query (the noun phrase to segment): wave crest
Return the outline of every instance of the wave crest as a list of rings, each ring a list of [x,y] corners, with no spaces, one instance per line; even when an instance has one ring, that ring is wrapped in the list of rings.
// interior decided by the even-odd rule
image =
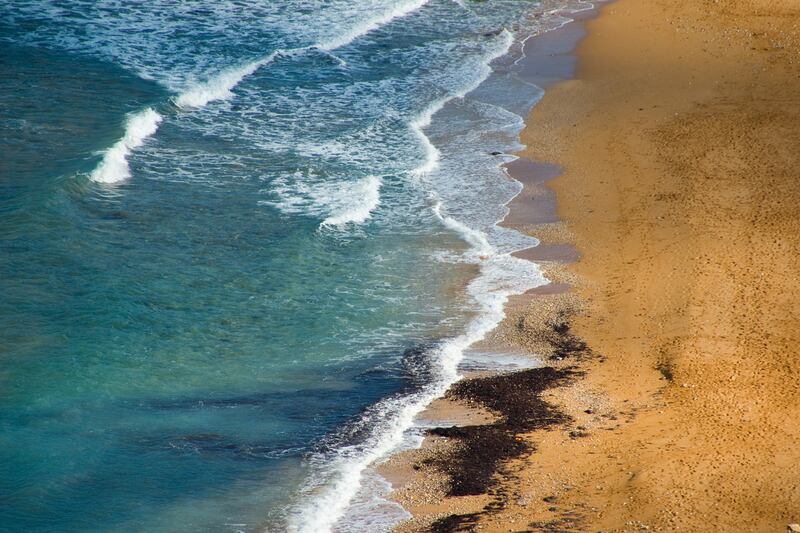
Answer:
[[[196,108],[203,107],[210,102],[232,98],[235,94],[231,91],[245,78],[253,74],[261,67],[273,62],[282,51],[276,51],[261,59],[238,68],[230,69],[222,72],[180,94],[174,99],[174,103],[181,108]]]
[[[237,68],[226,70],[210,78],[206,82],[195,85],[172,99],[175,105],[182,109],[201,108],[212,102],[229,99],[234,96],[233,89],[244,79],[253,74],[260,68],[271,63],[281,54],[294,54],[316,49],[329,52],[353,42],[357,38],[373,31],[397,18],[403,17],[425,5],[430,0],[411,0],[357,26],[350,31],[329,41],[317,45],[289,50],[277,50],[258,60]],[[141,145],[144,140],[155,133],[163,117],[150,107],[132,116],[128,121],[125,136],[107,151],[102,162],[91,175],[92,180],[104,183],[115,183],[131,177],[127,157],[133,149]],[[342,214],[343,218],[335,217],[324,225],[337,225],[349,222],[363,222],[369,215],[369,209],[365,215],[363,211],[355,212],[351,215]]]
[[[383,26],[397,18],[402,18],[424,6],[430,0],[413,0],[400,5],[396,5],[389,11],[354,28],[349,32],[323,43],[320,43],[318,47],[325,51],[331,51],[349,44],[359,37],[367,34]]]
[[[134,149],[142,145],[146,139],[154,134],[163,118],[160,114],[151,108],[147,108],[137,113],[130,115],[126,123],[124,137],[105,152],[103,159],[90,176],[93,181],[103,183],[116,183],[129,178],[131,174],[127,158]]]

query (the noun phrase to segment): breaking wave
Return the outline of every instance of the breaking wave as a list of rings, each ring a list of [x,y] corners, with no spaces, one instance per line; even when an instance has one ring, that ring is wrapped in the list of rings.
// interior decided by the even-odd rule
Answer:
[[[134,149],[140,147],[148,137],[152,136],[157,130],[160,123],[164,118],[152,108],[147,108],[135,114],[130,115],[126,123],[124,136],[104,153],[103,159],[90,176],[93,181],[101,183],[113,184],[127,179],[131,175],[127,157]]]

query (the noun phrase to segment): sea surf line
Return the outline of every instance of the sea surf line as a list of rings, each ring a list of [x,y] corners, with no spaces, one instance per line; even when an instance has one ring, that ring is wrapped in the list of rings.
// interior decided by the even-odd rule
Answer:
[[[372,430],[364,441],[338,448],[333,456],[315,458],[321,463],[319,473],[325,472],[324,479],[313,479],[304,489],[306,496],[299,505],[290,511],[287,529],[294,533],[319,533],[333,531],[360,489],[365,471],[368,467],[398,449],[417,416],[433,400],[443,395],[450,386],[460,379],[458,367],[466,349],[482,339],[500,323],[505,316],[504,307],[508,297],[546,283],[546,279],[535,263],[514,257],[507,253],[497,254],[484,233],[442,213],[442,204],[434,190],[428,193],[435,202],[431,209],[443,225],[458,234],[471,248],[464,254],[467,261],[480,264],[481,272],[467,287],[468,296],[480,306],[478,316],[470,321],[465,332],[431,349],[430,358],[435,364],[434,379],[417,392],[386,398],[367,410],[356,424]],[[498,45],[481,59],[477,75],[458,90],[433,102],[409,125],[425,149],[425,160],[410,173],[420,180],[437,168],[441,153],[425,134],[424,129],[429,126],[434,115],[452,100],[464,97],[483,83],[492,72],[491,62],[507,53],[514,41],[513,33],[505,29],[499,34]]]

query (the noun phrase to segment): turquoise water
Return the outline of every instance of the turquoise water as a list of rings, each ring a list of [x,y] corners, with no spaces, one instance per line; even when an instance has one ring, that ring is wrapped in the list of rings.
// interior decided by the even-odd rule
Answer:
[[[459,354],[499,318],[504,297],[543,282],[537,270],[507,255],[536,242],[495,226],[519,187],[499,169],[505,159],[489,153],[515,150],[521,118],[542,93],[514,71],[523,39],[560,19],[534,16],[555,7],[525,0],[484,2],[351,0],[272,2],[71,2],[22,1],[0,7],[0,508],[0,529],[10,531],[261,531],[384,530],[389,522],[369,521],[369,480],[361,474],[372,455],[409,442],[409,421],[417,407],[453,379]]]

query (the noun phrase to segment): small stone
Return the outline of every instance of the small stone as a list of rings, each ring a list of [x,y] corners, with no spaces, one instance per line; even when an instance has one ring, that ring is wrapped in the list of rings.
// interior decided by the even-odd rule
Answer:
[[[800,533],[800,524],[794,523],[788,525],[788,532],[791,533]]]

